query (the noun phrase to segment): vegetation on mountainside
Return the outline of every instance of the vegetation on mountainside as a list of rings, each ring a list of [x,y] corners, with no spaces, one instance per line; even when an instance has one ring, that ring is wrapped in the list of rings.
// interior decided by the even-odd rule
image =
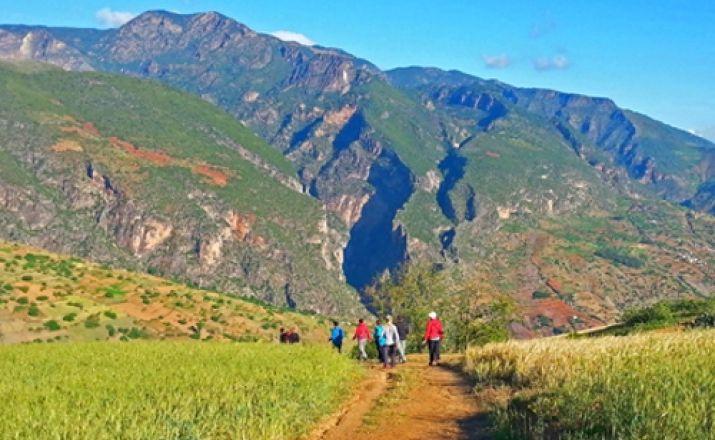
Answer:
[[[692,327],[703,327],[714,326],[708,324],[715,314],[715,298],[700,300],[663,300],[649,306],[629,309],[624,312],[621,324],[588,333],[589,336],[621,336],[641,332],[659,329],[672,328],[677,326]]]
[[[228,114],[203,100],[147,80],[97,73],[72,73],[45,67],[32,68],[3,63],[0,67],[0,191],[16,194],[12,208],[0,213],[4,238],[34,244],[132,268],[150,269],[194,283],[308,309],[355,310],[358,306],[355,294],[339,280],[339,264],[320,226],[325,216],[319,202],[302,193],[291,163]],[[333,270],[312,271],[314,267],[332,265]]]
[[[515,303],[510,297],[493,290],[483,279],[467,276],[452,277],[446,272],[425,264],[406,265],[396,276],[385,277],[367,290],[367,295],[371,299],[373,307],[383,316],[389,314],[396,318],[402,318],[412,328],[408,338],[408,348],[413,351],[419,348],[429,312],[436,311],[444,325],[446,335],[443,346],[445,350],[463,350],[471,344],[484,344],[489,342],[502,341],[509,339],[508,325],[515,317]]]
[[[715,404],[715,331],[693,331],[664,334],[653,333],[631,336],[576,339],[563,338],[501,343],[469,348],[466,354],[466,371],[476,379],[479,388],[491,388],[493,408],[496,427],[503,438],[536,439],[546,438],[577,439],[617,438],[626,440],[651,438],[714,439],[713,411]]]
[[[0,397],[11,403],[0,408],[0,437],[36,440],[53,438],[116,439],[293,439],[304,436],[317,421],[333,411],[349,394],[352,385],[363,372],[344,356],[336,356],[328,347],[176,342],[142,342],[134,344],[105,343],[62,344],[50,346],[31,345],[0,347],[0,368],[4,373],[0,381]]]
[[[280,327],[295,328],[305,340],[324,340],[325,332],[322,320],[251,300],[199,289],[147,275],[112,269],[75,258],[63,257],[23,246],[0,242],[0,343],[111,340],[129,341],[136,339],[187,339],[240,341],[275,340]]]

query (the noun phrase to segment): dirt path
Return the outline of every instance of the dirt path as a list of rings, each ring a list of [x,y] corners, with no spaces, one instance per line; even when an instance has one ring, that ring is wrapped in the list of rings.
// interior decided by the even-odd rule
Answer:
[[[408,363],[386,373],[375,368],[371,369],[371,375],[357,395],[329,425],[311,439],[318,440],[377,440],[398,439],[402,440],[433,439],[481,440],[489,438],[486,414],[479,406],[468,381],[459,369],[455,358],[438,367],[428,367],[424,358],[416,357]],[[403,389],[394,383],[401,378],[409,383]]]

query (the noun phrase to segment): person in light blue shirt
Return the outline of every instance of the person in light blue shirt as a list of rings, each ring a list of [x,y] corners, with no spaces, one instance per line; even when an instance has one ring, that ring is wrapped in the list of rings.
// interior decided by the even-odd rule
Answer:
[[[376,320],[376,324],[374,329],[373,336],[375,343],[378,355],[379,362],[384,363],[383,348],[386,343],[385,332],[380,320]]]
[[[344,336],[344,332],[337,321],[333,321],[334,326],[331,331],[331,335],[329,340],[337,350],[340,354],[341,353]]]

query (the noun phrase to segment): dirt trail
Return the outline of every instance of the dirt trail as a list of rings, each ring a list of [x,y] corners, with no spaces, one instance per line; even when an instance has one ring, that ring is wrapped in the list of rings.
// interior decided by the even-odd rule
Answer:
[[[316,440],[339,440],[436,439],[481,440],[490,438],[488,431],[487,416],[472,392],[470,384],[458,367],[455,359],[449,359],[444,365],[437,367],[428,367],[424,358],[416,357],[407,364],[398,366],[399,369],[409,369],[412,383],[405,395],[391,399],[389,395],[393,390],[390,383],[394,378],[393,374],[373,369],[370,377],[358,394],[329,425],[310,439]],[[365,415],[376,409],[380,415],[368,426],[364,422]],[[381,405],[385,407],[375,408]]]

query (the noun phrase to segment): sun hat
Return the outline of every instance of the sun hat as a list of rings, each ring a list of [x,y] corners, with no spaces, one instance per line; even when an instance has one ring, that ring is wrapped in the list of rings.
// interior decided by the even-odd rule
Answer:
[[[428,315],[430,319],[436,319],[437,317],[437,316],[436,312],[433,311],[428,314]]]

